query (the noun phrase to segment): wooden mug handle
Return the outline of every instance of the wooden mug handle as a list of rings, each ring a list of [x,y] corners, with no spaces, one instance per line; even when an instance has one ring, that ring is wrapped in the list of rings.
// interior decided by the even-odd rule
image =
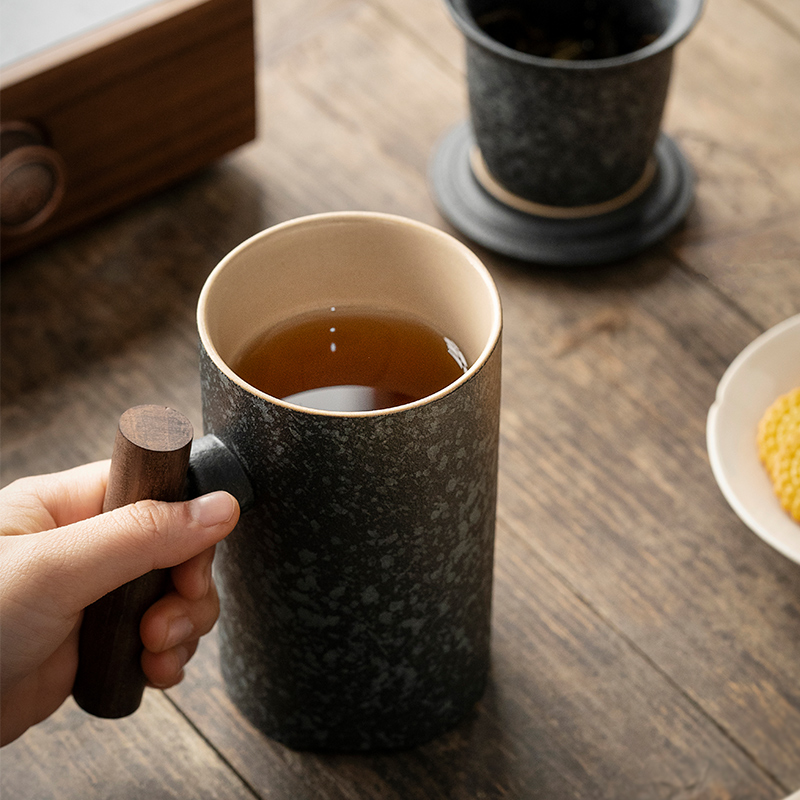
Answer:
[[[139,629],[144,612],[170,588],[170,570],[154,570],[114,590],[85,609],[79,640],[79,663],[72,694],[81,708],[97,717],[118,718],[132,714],[140,705],[146,682],[141,666],[142,644]],[[175,501],[183,499],[193,435],[192,425],[187,418],[175,410],[163,406],[145,405],[131,408],[121,416],[116,436],[103,512],[145,499]]]

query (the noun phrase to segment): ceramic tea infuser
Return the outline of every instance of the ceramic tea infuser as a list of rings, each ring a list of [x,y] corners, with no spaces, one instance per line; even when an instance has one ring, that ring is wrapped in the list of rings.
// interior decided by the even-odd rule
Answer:
[[[465,36],[470,119],[447,131],[436,148],[428,172],[433,196],[443,216],[472,240],[496,252],[527,261],[563,267],[597,264],[625,258],[660,240],[686,216],[694,194],[693,170],[676,142],[660,130],[675,46],[692,28],[700,15],[704,0],[596,0],[593,14],[612,14],[642,35],[643,47],[606,57],[590,58],[581,52],[574,61],[520,51],[488,35],[484,20],[519,10],[525,5],[493,0],[445,0],[453,18]],[[545,25],[585,25],[590,5],[580,0],[550,0],[535,6]]]

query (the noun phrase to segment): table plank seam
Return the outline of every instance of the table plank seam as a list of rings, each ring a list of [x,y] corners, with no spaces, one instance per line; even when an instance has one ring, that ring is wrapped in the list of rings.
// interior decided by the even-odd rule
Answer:
[[[698,715],[709,723],[740,753],[784,794],[792,790],[765,766],[717,720],[667,672],[655,661],[632,639],[627,635],[594,605],[585,594],[551,563],[545,551],[539,551],[526,539],[518,534],[513,528],[502,521],[498,521],[498,527],[502,527],[508,535],[512,536],[525,548],[529,550],[548,571],[577,601],[583,605],[592,616],[600,622],[639,658],[670,687],[677,692]]]
[[[747,2],[762,13],[766,17],[779,26],[794,38],[800,40],[800,26],[796,25],[790,18],[785,16],[771,7],[766,5],[760,0],[747,0]]]
[[[215,754],[220,761],[241,784],[256,800],[263,800],[264,796],[258,792],[255,788],[235,767],[210,738],[208,738],[198,726],[169,693],[161,692],[167,701],[195,732],[202,742],[208,746]]]
[[[404,22],[404,18],[393,13],[379,0],[366,0],[367,4],[371,6],[375,12],[381,16],[392,26],[410,39],[436,61],[443,70],[459,80],[464,80],[466,70],[454,68],[438,49],[431,47],[429,43],[421,37],[409,26]]]
[[[768,327],[753,317],[753,315],[732,297],[730,296],[708,276],[697,270],[671,248],[667,257],[692,280],[706,287],[745,322],[751,325],[754,329],[752,339],[765,331]]]

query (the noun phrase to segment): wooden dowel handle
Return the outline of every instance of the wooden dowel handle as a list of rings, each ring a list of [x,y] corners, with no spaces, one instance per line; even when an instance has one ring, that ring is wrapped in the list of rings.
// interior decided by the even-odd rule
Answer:
[[[139,629],[144,612],[169,589],[170,583],[169,570],[157,570],[142,576],[111,592],[85,609],[80,634],[78,667],[73,694],[80,707],[97,717],[118,718],[132,714],[140,705],[146,681],[141,665],[142,644]],[[176,501],[183,498],[193,433],[192,424],[179,412],[162,406],[146,405],[128,409],[120,419],[113,452],[108,485],[103,508],[104,512],[145,499]]]

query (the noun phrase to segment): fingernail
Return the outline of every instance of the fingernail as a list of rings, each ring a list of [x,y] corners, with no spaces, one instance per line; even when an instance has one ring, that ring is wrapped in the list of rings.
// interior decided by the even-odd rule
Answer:
[[[173,647],[187,640],[192,636],[193,630],[193,625],[191,621],[188,617],[178,617],[170,622],[163,647],[165,650]]]
[[[192,517],[203,527],[210,527],[230,521],[235,512],[235,502],[231,495],[225,492],[214,492],[191,500],[189,504]]]

